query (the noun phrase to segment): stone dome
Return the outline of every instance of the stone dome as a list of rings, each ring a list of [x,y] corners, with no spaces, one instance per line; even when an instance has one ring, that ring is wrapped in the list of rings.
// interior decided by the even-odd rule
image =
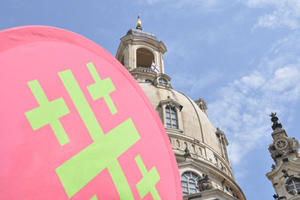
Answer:
[[[146,94],[159,115],[162,121],[171,143],[176,159],[181,178],[182,187],[184,199],[206,200],[211,199],[229,200],[240,199],[246,199],[242,191],[234,180],[227,153],[227,148],[228,142],[224,132],[219,129],[214,127],[208,118],[206,111],[207,107],[203,99],[193,100],[184,94],[173,89],[170,82],[171,78],[165,74],[163,56],[167,49],[163,42],[158,40],[154,34],[143,31],[141,26],[137,29],[130,29],[122,39],[117,52],[116,57],[137,81]]]
[[[219,140],[216,134],[216,129],[209,120],[205,112],[201,110],[197,104],[191,99],[187,96],[182,93],[175,90],[171,88],[157,87],[151,84],[145,82],[141,82],[140,85],[143,89],[155,108],[160,111],[161,102],[168,101],[176,103],[181,107],[180,111],[179,124],[178,130],[172,130],[172,128],[166,128],[166,131],[169,133],[179,134],[196,141],[204,144],[210,147],[213,152],[222,156],[222,151],[219,144]],[[163,113],[159,112],[161,119],[163,119]]]
[[[221,131],[213,126],[200,103],[205,104],[203,100],[197,103],[184,94],[173,89],[170,83],[170,77],[165,74],[156,74],[153,70],[141,67],[137,67],[129,72],[134,76],[157,111],[163,123],[168,134],[174,151],[179,160],[181,156],[187,156],[187,152],[195,159],[203,159],[209,164],[215,167],[217,166],[224,173],[231,177],[233,177],[231,168],[228,159],[226,147],[228,144],[225,134]],[[168,106],[174,109],[176,116],[177,126],[173,127],[168,126],[166,108]],[[159,80],[165,80],[163,82]]]
[[[204,174],[209,174],[212,180],[213,186],[215,188],[223,189],[225,180],[227,185],[225,188],[229,188],[228,193],[234,197],[243,199],[243,195],[239,187],[235,182],[228,158],[226,147],[228,144],[225,134],[219,129],[214,127],[208,118],[206,111],[206,106],[203,100],[194,101],[184,94],[173,89],[170,83],[170,77],[165,74],[160,73],[156,73],[151,69],[142,67],[138,67],[130,71],[130,72],[135,78],[147,96],[158,113],[165,127],[165,129],[170,139],[174,153],[175,153],[180,172],[183,174],[186,172],[192,172],[199,175],[199,171]],[[177,124],[174,123],[175,127],[169,127],[167,122],[168,118],[167,107],[173,108],[176,115]]]

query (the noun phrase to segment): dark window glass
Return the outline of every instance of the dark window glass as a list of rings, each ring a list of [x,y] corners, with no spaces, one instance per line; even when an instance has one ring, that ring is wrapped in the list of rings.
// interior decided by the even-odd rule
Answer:
[[[168,84],[167,80],[163,78],[159,78],[159,84],[166,87]]]
[[[287,191],[291,194],[296,195],[296,194],[300,194],[300,178],[296,178],[295,177],[291,178],[291,179],[287,181],[286,186]]]
[[[152,81],[148,79],[147,80],[146,78],[145,83],[149,83],[152,84]]]
[[[168,106],[167,105],[165,109],[166,117],[166,124],[167,128],[178,128],[178,120],[176,110],[175,108]]]
[[[199,176],[192,172],[186,172],[181,175],[181,181],[183,193],[184,196],[190,194],[198,193],[200,191],[197,188],[197,184],[199,177]]]

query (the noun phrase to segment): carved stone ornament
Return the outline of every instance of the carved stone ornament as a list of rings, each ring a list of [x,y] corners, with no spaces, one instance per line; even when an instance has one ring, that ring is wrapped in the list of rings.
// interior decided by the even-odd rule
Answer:
[[[297,154],[299,146],[299,145],[298,141],[294,138],[285,137],[281,137],[277,139],[269,146],[269,150],[273,159],[275,160],[284,156],[295,153]]]
[[[291,194],[292,195],[296,195],[298,194],[299,196],[300,192],[300,179],[299,177],[295,177],[291,176],[286,182],[286,184],[285,184],[287,192]]]
[[[204,113],[206,113],[207,107],[206,103],[205,102],[202,98],[199,99],[195,101],[195,102]]]
[[[191,155],[189,148],[188,150],[188,146],[187,145],[184,151],[184,155],[183,155],[185,159],[192,156]]]
[[[275,144],[277,149],[285,149],[287,147],[288,143],[286,139],[281,139],[277,140]]]
[[[273,121],[272,129],[274,130],[272,134],[273,139],[274,139],[273,143],[269,146],[269,152],[270,152],[273,159],[275,161],[279,159],[283,159],[284,162],[289,160],[286,157],[292,154],[298,154],[299,143],[298,142],[295,138],[289,138],[285,131],[282,127],[281,123],[278,123],[278,118],[275,113],[270,113],[271,119],[272,123]]]
[[[169,95],[168,98],[166,100],[162,100],[160,101],[158,106],[168,105],[172,107],[176,107],[180,112],[183,108],[183,106],[173,99],[169,98],[171,97]]]
[[[212,183],[207,174],[203,174],[201,178],[198,179],[198,189],[201,193],[203,191],[212,189]]]
[[[274,130],[279,128],[283,128],[282,127],[281,123],[278,123],[278,116],[277,118],[276,113],[271,113],[270,115],[272,123],[273,121],[272,129]]]

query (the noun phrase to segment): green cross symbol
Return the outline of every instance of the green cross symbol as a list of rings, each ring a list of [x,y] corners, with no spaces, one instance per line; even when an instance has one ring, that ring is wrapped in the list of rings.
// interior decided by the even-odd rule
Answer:
[[[155,167],[154,167],[148,172],[140,156],[139,154],[135,159],[136,162],[143,176],[143,177],[136,185],[138,191],[142,199],[143,198],[144,198],[149,191],[151,193],[154,200],[159,200],[161,199],[155,187],[155,186],[160,179],[160,177]]]
[[[56,168],[56,172],[69,198],[73,196],[101,172],[106,168],[109,172],[117,190],[121,200],[133,200],[134,198],[131,189],[120,164],[118,158],[140,139],[140,137],[131,119],[126,120],[106,134],[105,135],[83,93],[80,88],[75,78],[70,70],[66,70],[59,73],[59,76],[72,100],[93,141],[93,143]],[[25,113],[25,114],[33,129],[36,130],[48,124],[51,126],[60,144],[63,145],[70,141],[59,119],[70,112],[62,97],[50,102],[41,87],[38,80],[27,82],[31,90],[40,105],[39,107]],[[95,82],[87,88],[94,101],[103,97],[113,115],[118,111],[109,95],[115,88],[110,78],[101,80],[93,64],[88,62],[87,66]],[[143,176],[143,177],[136,185],[138,191],[142,199],[150,191],[154,200],[160,200],[160,197],[155,187],[156,183],[161,179],[155,167],[148,172],[140,156],[136,156],[135,160]],[[89,200],[97,200],[97,196],[95,195]]]
[[[89,200],[98,200],[97,196],[95,195]]]
[[[115,88],[110,78],[107,78],[103,80],[102,81],[98,74],[93,64],[91,62],[87,64],[87,66],[92,76],[95,81],[95,83],[89,86],[88,85],[88,90],[90,93],[93,100],[96,100],[102,97],[103,97],[110,110],[112,114],[115,114],[117,111],[116,107],[115,107],[113,102],[109,95],[109,94],[115,90]]]
[[[67,71],[60,72],[59,75],[74,104],[80,115],[94,142],[57,168],[56,172],[62,183],[69,198],[70,198],[102,171],[107,168],[118,192],[121,200],[133,200],[134,198],[124,173],[118,161],[118,157],[122,154],[140,139],[140,137],[131,119],[125,121],[107,133],[105,135],[101,128],[92,110],[78,84],[70,70],[65,70]]]
[[[33,81],[28,82],[28,84],[31,90],[37,101],[40,105],[40,107],[36,108],[25,113],[25,114],[33,129],[36,130],[48,124],[50,124],[50,125],[54,132],[61,146],[62,146],[70,141],[62,125],[59,120],[59,118],[69,113],[70,112],[62,97],[53,101],[49,102],[46,95],[45,94],[38,81],[37,80],[33,80]]]

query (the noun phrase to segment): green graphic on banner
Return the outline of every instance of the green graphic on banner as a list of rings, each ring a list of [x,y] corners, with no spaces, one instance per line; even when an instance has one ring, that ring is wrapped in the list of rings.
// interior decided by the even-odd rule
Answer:
[[[140,136],[134,125],[133,121],[129,118],[108,132],[104,133],[94,113],[91,108],[71,70],[66,70],[58,73],[61,80],[92,139],[93,143],[56,168],[56,172],[65,190],[68,197],[71,198],[100,173],[105,169],[107,169],[112,179],[121,200],[133,200],[134,198],[128,182],[120,164],[118,158],[136,143],[140,140]],[[70,141],[59,119],[70,112],[62,97],[50,102],[49,102],[37,79],[28,83],[31,90],[41,107],[36,108],[25,113],[28,120],[34,130],[36,130],[48,124],[51,126],[60,144],[63,145]],[[101,80],[93,64],[88,62],[87,66],[95,82],[87,87],[90,94],[93,100],[97,100],[103,97],[112,114],[117,113],[117,109],[109,95],[115,88],[110,78]],[[138,191],[142,199],[150,191],[154,200],[161,200],[155,186],[160,179],[155,166],[148,172],[139,154],[135,159],[143,177],[136,185]],[[95,195],[89,200],[98,200],[97,196]]]
[[[115,107],[113,102],[109,95],[109,93],[113,92],[115,89],[115,88],[110,78],[104,79],[106,80],[101,80],[93,64],[94,63],[88,63],[87,65],[90,72],[95,82],[95,84],[88,86],[88,89],[94,101],[95,100],[96,100],[102,97],[103,97],[110,110],[112,114],[115,114],[117,111],[116,107]]]
[[[48,124],[50,124],[50,125],[54,132],[59,142],[62,146],[70,141],[62,125],[59,120],[59,118],[69,113],[70,112],[62,97],[51,102],[48,101],[47,97],[41,87],[38,81],[36,80],[32,80],[34,81],[28,82],[29,86],[38,103],[40,104],[40,107],[34,109],[30,111],[26,112],[26,116],[31,125],[34,130],[36,130]]]
[[[156,183],[160,180],[160,177],[155,167],[154,167],[148,172],[139,154],[135,159],[138,166],[143,176],[143,178],[138,182],[136,186],[141,198],[144,198],[149,191],[151,193],[154,200],[159,200],[161,199],[155,187]]]
[[[97,196],[95,195],[89,200],[98,200]]]
[[[123,171],[117,160],[120,155],[121,155],[135,143],[140,139],[139,135],[132,121],[129,119],[106,134],[104,134],[95,116],[83,94],[78,84],[70,70],[65,70],[67,71],[60,72],[59,75],[73,102],[80,115],[90,134],[94,141],[92,144],[57,168],[56,171],[69,197],[71,197],[75,194],[98,174],[106,168],[108,169],[121,199],[133,199],[132,193]]]

